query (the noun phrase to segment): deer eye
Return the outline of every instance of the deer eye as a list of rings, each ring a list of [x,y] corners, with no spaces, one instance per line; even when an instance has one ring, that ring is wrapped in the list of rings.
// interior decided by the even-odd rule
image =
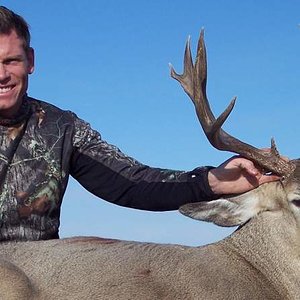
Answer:
[[[292,200],[292,203],[296,206],[300,208],[300,199],[294,199],[296,200]]]

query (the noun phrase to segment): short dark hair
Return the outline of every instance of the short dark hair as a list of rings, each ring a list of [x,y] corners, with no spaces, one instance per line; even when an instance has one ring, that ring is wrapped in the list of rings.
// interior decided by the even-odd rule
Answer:
[[[30,36],[29,27],[27,23],[24,19],[24,18],[5,7],[4,6],[0,6],[0,34],[9,34],[13,29],[17,33],[18,37],[22,39],[24,48],[27,51],[30,47]]]

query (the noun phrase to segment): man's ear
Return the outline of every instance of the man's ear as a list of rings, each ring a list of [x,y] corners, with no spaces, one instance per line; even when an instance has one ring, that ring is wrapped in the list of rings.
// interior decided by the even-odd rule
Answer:
[[[32,74],[34,71],[34,50],[31,46],[27,51],[28,68],[28,74]]]

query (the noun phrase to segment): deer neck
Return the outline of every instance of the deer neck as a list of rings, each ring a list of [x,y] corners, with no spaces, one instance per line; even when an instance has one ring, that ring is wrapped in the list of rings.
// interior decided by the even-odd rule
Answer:
[[[226,248],[232,255],[237,255],[243,258],[244,262],[249,264],[263,274],[266,278],[281,295],[286,295],[292,291],[298,291],[300,284],[300,236],[296,221],[291,213],[283,210],[276,212],[266,212],[262,213],[239,229],[231,236],[223,241]]]

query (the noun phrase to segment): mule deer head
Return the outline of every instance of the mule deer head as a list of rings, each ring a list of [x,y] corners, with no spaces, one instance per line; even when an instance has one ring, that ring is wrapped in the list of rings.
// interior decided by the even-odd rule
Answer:
[[[206,93],[207,71],[206,50],[204,40],[204,31],[201,30],[197,51],[195,65],[191,57],[190,40],[188,39],[185,50],[184,61],[184,71],[182,75],[177,74],[171,65],[171,76],[179,82],[194,104],[199,121],[209,141],[215,148],[236,153],[251,160],[267,172],[271,172],[282,176],[281,182],[270,183],[253,191],[238,196],[219,199],[214,201],[194,203],[185,205],[180,208],[180,212],[190,217],[201,220],[213,222],[218,225],[225,226],[232,226],[241,225],[260,212],[266,210],[273,210],[283,206],[283,202],[279,203],[273,199],[288,199],[292,205],[299,205],[300,193],[299,187],[298,189],[300,174],[294,174],[299,172],[300,164],[297,160],[289,161],[281,158],[276,148],[274,140],[272,138],[270,151],[261,150],[243,142],[224,131],[221,127],[229,115],[235,104],[236,98],[233,99],[223,113],[217,119],[212,113]]]

